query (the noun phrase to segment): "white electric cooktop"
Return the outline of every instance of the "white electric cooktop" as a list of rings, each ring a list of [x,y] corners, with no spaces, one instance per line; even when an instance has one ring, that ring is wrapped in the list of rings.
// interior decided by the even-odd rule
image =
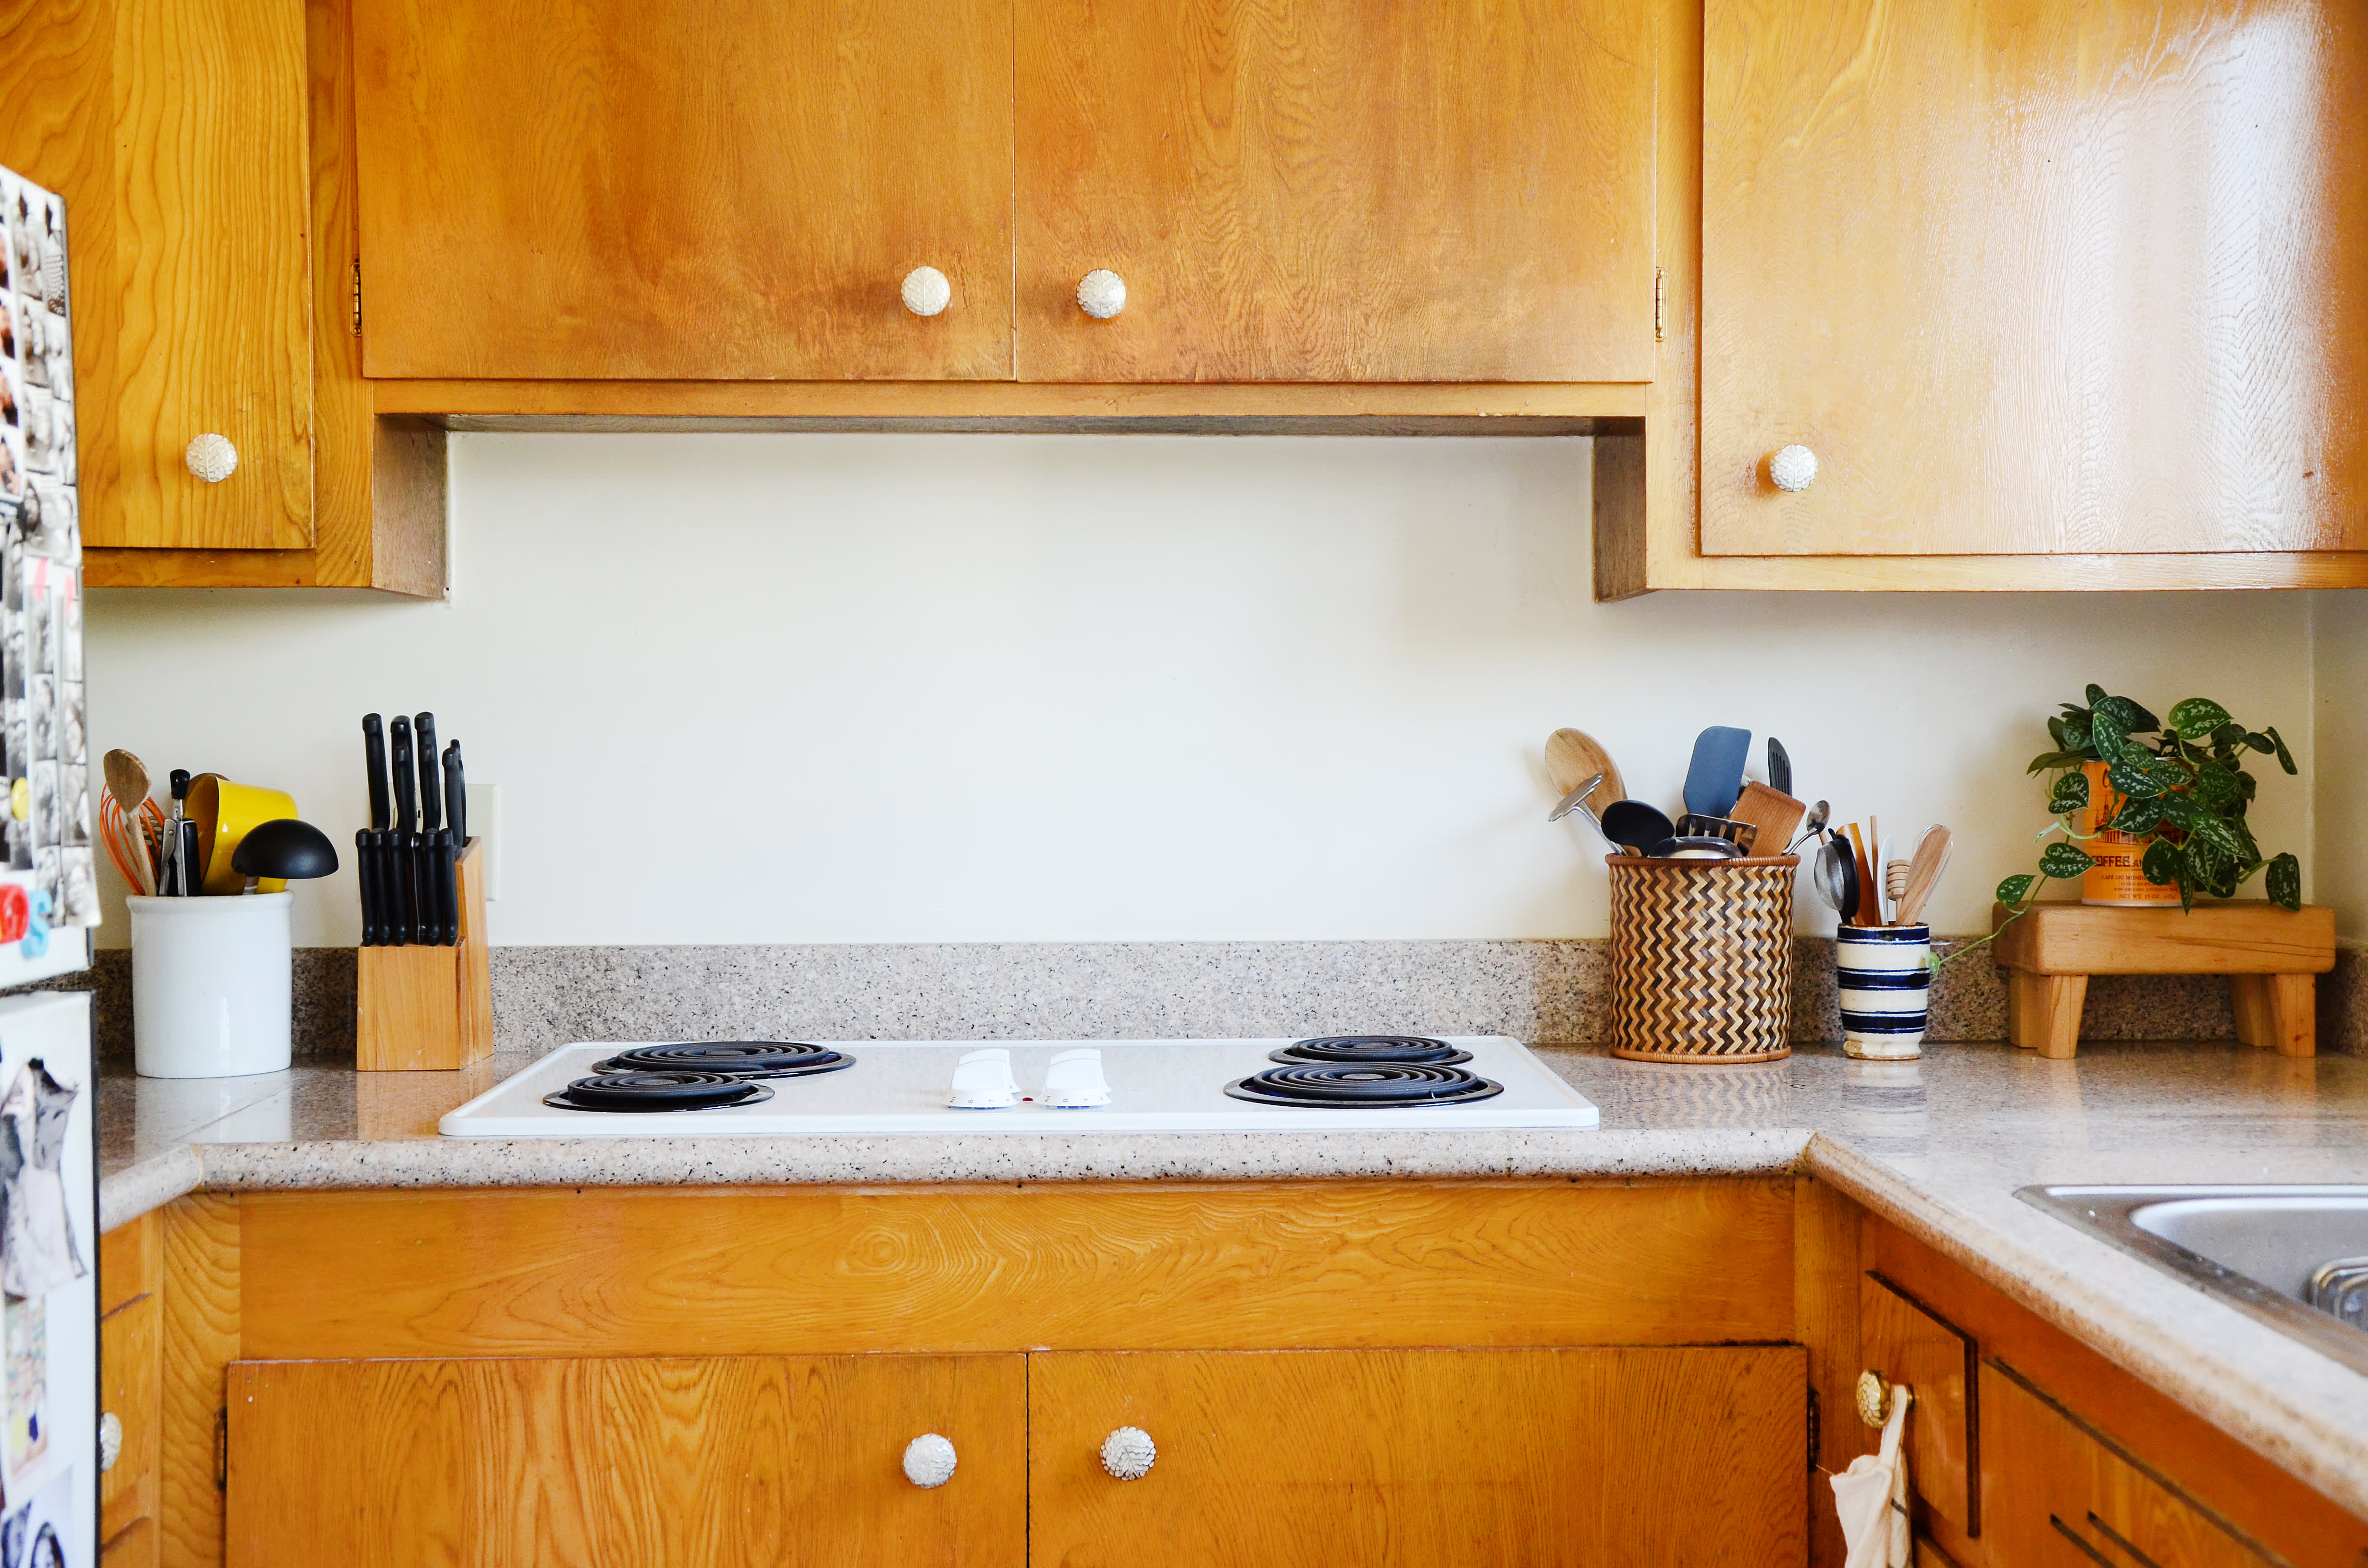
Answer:
[[[778,1045],[578,1043],[556,1051],[440,1119],[439,1131],[454,1137],[718,1136],[816,1133],[1153,1131],[1596,1128],[1600,1113],[1517,1040],[1505,1037],[1340,1037],[1325,1040],[1246,1040],[1016,1041],[811,1041]],[[632,1062],[599,1071],[626,1051],[655,1051],[655,1072]],[[659,1098],[687,1108],[643,1108]]]

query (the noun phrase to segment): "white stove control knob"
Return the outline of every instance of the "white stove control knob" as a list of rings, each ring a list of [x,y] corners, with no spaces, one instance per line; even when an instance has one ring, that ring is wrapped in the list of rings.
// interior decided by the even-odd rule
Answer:
[[[901,299],[905,307],[914,314],[924,317],[933,316],[944,312],[951,301],[951,284],[944,273],[932,267],[924,266],[913,269],[904,279],[901,286]]]
[[[1815,453],[1805,446],[1795,444],[1782,448],[1768,460],[1770,481],[1780,489],[1793,493],[1804,491],[1813,483],[1818,472],[1818,463]]]
[[[1011,1070],[1009,1051],[1000,1047],[970,1051],[960,1059],[953,1079],[949,1106],[953,1108],[1008,1108],[1019,1102],[1019,1086]]]
[[[1135,1481],[1147,1474],[1155,1464],[1156,1456],[1156,1445],[1146,1431],[1128,1425],[1115,1429],[1106,1437],[1099,1450],[1100,1462],[1108,1474],[1120,1481]]]
[[[193,475],[209,483],[220,483],[229,478],[237,467],[238,454],[234,446],[227,437],[216,433],[206,433],[194,437],[185,449],[185,464]]]
[[[120,1419],[113,1412],[106,1412],[100,1418],[97,1434],[98,1443],[99,1470],[103,1472],[111,1471],[120,1459],[122,1443],[122,1426]]]
[[[1044,1089],[1044,1100],[1055,1108],[1085,1108],[1110,1105],[1111,1095],[1104,1074],[1100,1051],[1087,1048],[1072,1050],[1056,1054],[1049,1066]]]
[[[1077,304],[1085,313],[1097,320],[1110,320],[1121,312],[1126,303],[1127,290],[1124,281],[1114,272],[1105,269],[1096,269],[1087,274],[1080,281],[1076,292]]]
[[[926,1433],[913,1439],[905,1450],[902,1462],[905,1474],[913,1484],[923,1489],[934,1489],[946,1483],[954,1474],[958,1462],[955,1449],[949,1438],[935,1433]]]

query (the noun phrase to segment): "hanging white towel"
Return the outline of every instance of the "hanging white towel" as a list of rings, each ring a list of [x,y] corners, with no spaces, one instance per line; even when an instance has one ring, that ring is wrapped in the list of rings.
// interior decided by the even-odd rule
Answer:
[[[1859,1456],[1841,1472],[1829,1477],[1848,1551],[1844,1568],[1910,1568],[1911,1540],[1907,1496],[1907,1468],[1902,1446],[1906,1416],[1912,1397],[1905,1385],[1895,1385],[1890,1411],[1876,1454]]]

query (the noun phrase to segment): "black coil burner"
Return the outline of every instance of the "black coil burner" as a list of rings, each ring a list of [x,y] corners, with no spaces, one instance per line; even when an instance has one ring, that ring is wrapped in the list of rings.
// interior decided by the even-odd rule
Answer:
[[[702,1073],[745,1078],[793,1077],[835,1072],[854,1065],[854,1057],[803,1042],[770,1041],[676,1043],[632,1048],[595,1065],[595,1073],[610,1074],[643,1071]]]
[[[545,1096],[543,1103],[553,1108],[602,1112],[650,1112],[700,1110],[757,1103],[770,1098],[773,1091],[747,1078],[723,1074],[685,1071],[631,1071],[601,1074],[575,1080],[565,1089]]]
[[[1287,1064],[1304,1063],[1332,1064],[1384,1062],[1456,1065],[1473,1061],[1472,1055],[1441,1040],[1422,1037],[1355,1036],[1306,1039],[1271,1053],[1269,1060]]]
[[[1419,1063],[1383,1062],[1359,1064],[1300,1064],[1273,1067],[1227,1085],[1224,1092],[1231,1097],[1268,1106],[1350,1109],[1451,1105],[1485,1099],[1502,1093],[1502,1085],[1456,1067]]]

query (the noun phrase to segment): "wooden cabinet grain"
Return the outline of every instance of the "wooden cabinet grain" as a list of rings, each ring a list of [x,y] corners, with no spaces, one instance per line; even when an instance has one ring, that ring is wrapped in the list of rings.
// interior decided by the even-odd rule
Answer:
[[[264,1568],[294,1562],[455,1561],[526,1568],[554,1562],[664,1563],[675,1568],[871,1562],[1018,1565],[1025,1562],[1026,1373],[1022,1356],[970,1356],[239,1362],[228,1369],[227,1565]],[[950,1438],[959,1461],[951,1482],[924,1490],[899,1469],[906,1443],[928,1431]]]
[[[1552,6],[1497,0],[1446,7],[1418,0],[1016,0],[1017,375],[1053,381],[1644,381],[1653,379],[1653,106],[1650,8],[1633,0],[1581,0]],[[1078,308],[1079,279],[1097,268],[1118,273],[1127,289],[1122,312],[1098,322]]]
[[[1800,1564],[1806,1559],[1801,1503],[1806,1356],[1798,1346],[1542,1349],[1538,1350],[1213,1353],[1047,1353],[1030,1358],[1030,1559],[1088,1568],[1147,1561],[1290,1565],[1500,1563],[1615,1565]],[[1149,1473],[1124,1483],[1105,1472],[1098,1453],[1107,1435],[1121,1425],[1142,1428],[1157,1447]]]
[[[1699,545],[1702,558],[1977,558],[1951,571],[1856,568],[1868,586],[2123,586],[2281,580],[2272,557],[2368,550],[2368,428],[2351,412],[2368,392],[2368,299],[2350,281],[2368,274],[2368,190],[2352,151],[2368,132],[2368,14],[2344,0],[2123,0],[2074,6],[2010,0],[1908,7],[1708,0],[1702,41]],[[1815,483],[1791,494],[1772,483],[1770,455],[1795,442],[1816,454]],[[1816,579],[1778,565],[1759,569],[1766,586]],[[2194,558],[2251,553],[2262,566]],[[1985,569],[1977,557],[2033,558]]]
[[[352,585],[430,595],[443,591],[442,433],[416,419],[376,415],[350,340],[350,159],[343,0],[289,0],[261,6],[227,0],[0,0],[0,158],[68,200],[82,531],[91,585]],[[239,457],[229,478],[209,484],[188,471],[187,444],[204,432],[228,437]]]
[[[851,0],[833,5],[699,0],[356,0],[362,264],[371,312],[365,362],[371,377],[902,380],[1008,376],[1010,364],[1010,19],[1009,0]],[[925,264],[948,277],[953,299],[939,315],[916,316],[898,298],[901,279]]]
[[[1995,1362],[1981,1368],[1981,1394],[1994,1460],[1985,1471],[1986,1513],[1991,1521],[1987,1558],[2001,1568],[2089,1568],[2099,1562],[2152,1568],[2263,1568],[2284,1560],[2213,1514],[2014,1372]]]

